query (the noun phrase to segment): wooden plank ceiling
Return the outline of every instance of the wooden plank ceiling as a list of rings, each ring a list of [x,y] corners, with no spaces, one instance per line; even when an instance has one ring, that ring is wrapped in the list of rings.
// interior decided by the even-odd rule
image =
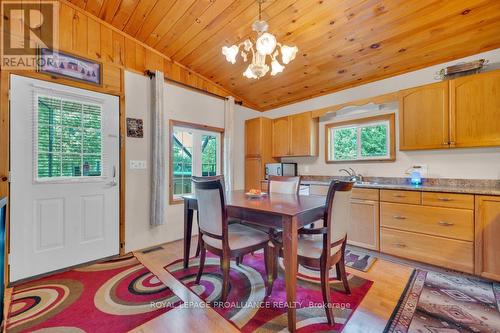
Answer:
[[[299,52],[296,59],[286,67],[284,72],[274,77],[267,76],[259,80],[247,79],[241,75],[246,66],[240,58],[235,66],[227,63],[221,53],[221,46],[239,42],[254,35],[250,27],[258,16],[256,0],[72,0],[73,3],[202,75],[220,84],[230,91],[265,110],[413,70],[438,63],[500,47],[500,1],[495,0],[268,0],[263,6],[263,18],[269,22],[271,33],[275,34],[281,43],[298,46]]]

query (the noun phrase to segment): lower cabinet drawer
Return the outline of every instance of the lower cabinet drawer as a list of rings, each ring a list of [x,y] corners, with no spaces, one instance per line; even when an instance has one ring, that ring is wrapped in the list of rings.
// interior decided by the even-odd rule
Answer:
[[[473,211],[469,210],[461,209],[402,204],[381,202],[380,207],[380,219],[381,226],[397,229],[451,238],[468,241],[473,241],[474,237],[474,218]]]
[[[382,252],[393,255],[435,265],[442,267],[470,273],[473,273],[473,254],[474,256],[473,242],[448,239],[434,236],[426,235],[403,231],[384,228],[381,228],[380,241],[380,248]]]

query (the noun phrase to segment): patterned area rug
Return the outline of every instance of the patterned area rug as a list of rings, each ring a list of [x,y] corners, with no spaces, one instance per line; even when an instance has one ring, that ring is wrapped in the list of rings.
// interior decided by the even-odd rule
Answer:
[[[54,275],[14,287],[12,300],[7,321],[8,332],[40,332],[44,331],[72,333],[81,332],[125,332],[144,323],[182,303],[180,299],[134,257],[97,264]],[[155,307],[158,303],[163,306]]]
[[[352,268],[360,271],[367,272],[375,262],[377,258],[370,255],[356,250],[346,249],[345,256],[345,265]]]
[[[446,274],[421,270],[415,270],[384,332],[398,333],[415,332],[457,333],[462,332],[500,332],[500,284],[473,277],[468,277],[450,273]]]
[[[279,276],[274,285],[272,295],[265,299],[264,263],[262,254],[257,253],[253,255],[246,255],[241,266],[236,266],[235,262],[231,260],[230,281],[230,290],[227,302],[223,303],[219,302],[222,284],[222,276],[218,257],[207,254],[204,272],[200,285],[194,284],[199,262],[199,258],[192,258],[187,269],[183,269],[181,259],[165,267],[172,274],[213,306],[215,310],[235,325],[243,332],[287,332],[287,314],[285,284],[282,275],[283,271],[279,269]],[[307,273],[302,273],[299,277],[297,289],[297,327],[300,332],[340,332],[343,328],[374,282],[352,275],[348,276],[352,294],[347,296],[340,281],[331,282],[331,296],[336,324],[328,327],[323,306],[320,284],[314,281],[318,273],[313,271],[313,276],[307,276],[310,280],[301,278]]]

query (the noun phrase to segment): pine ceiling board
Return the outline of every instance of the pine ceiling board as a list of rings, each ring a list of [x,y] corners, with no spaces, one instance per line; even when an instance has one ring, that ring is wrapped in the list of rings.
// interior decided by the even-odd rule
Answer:
[[[157,8],[155,8],[146,19],[145,23],[136,36],[137,39],[144,42],[149,45],[154,45],[163,35],[169,31],[186,12],[191,6],[195,6],[199,3],[205,4],[207,0],[177,0],[168,10],[166,13],[158,14]],[[159,4],[161,4],[160,0]]]
[[[399,46],[399,42],[404,41],[411,42],[421,40],[421,44],[418,49],[423,50],[430,40],[438,39],[438,45],[443,37],[440,31],[446,32],[450,30],[446,37],[451,39],[456,38],[456,34],[462,33],[469,29],[458,30],[454,30],[454,28],[466,25],[467,21],[481,22],[483,17],[487,17],[488,13],[475,8],[466,15],[451,14],[453,19],[448,18],[434,23],[435,29],[429,29],[419,30],[418,28],[412,33],[413,37],[409,38],[405,35],[399,37],[398,44],[391,48],[388,47],[393,45],[391,42],[386,45],[382,41],[383,47],[374,50],[370,48],[366,61],[369,62],[377,56],[388,61],[389,66],[393,58],[398,56]],[[335,80],[322,81],[322,75],[330,77],[333,75],[332,69],[323,71],[326,74],[313,75],[311,79],[306,80],[295,72],[291,63],[278,77],[274,78],[267,77],[260,79],[257,85],[252,85],[251,89],[245,84],[250,80],[241,79],[236,86],[228,87],[228,82],[221,80],[220,83],[235,91],[244,93],[247,90],[246,96],[250,99],[260,98],[265,91],[272,91],[277,95],[288,95],[288,91],[282,91],[279,87],[283,81],[289,82],[288,78],[290,75],[296,79],[296,86],[306,89],[305,95],[309,91],[315,94],[326,89],[321,89],[318,91],[313,90],[314,82],[323,82],[319,85],[327,86],[335,84],[340,84]],[[363,69],[358,73],[351,73],[348,68],[340,68],[344,73],[344,78],[353,74],[361,75],[365,74]],[[413,53],[413,59],[408,59],[408,64],[412,63],[422,55],[418,53]],[[362,81],[366,82],[358,77],[353,77],[350,82]],[[364,61],[363,57],[359,59],[354,56],[354,61]],[[398,67],[393,72],[400,72],[402,68]],[[390,53],[384,51],[386,46]],[[490,10],[497,8],[490,6]],[[315,59],[314,53],[311,58]],[[321,48],[328,51],[328,48]],[[473,16],[469,16],[474,12]],[[461,25],[460,21],[464,21]],[[477,18],[472,17],[476,15]],[[208,76],[212,74],[207,73]]]
[[[153,9],[159,0],[140,0],[138,5],[135,9],[128,21],[127,21],[125,26],[122,30],[131,36],[135,36],[144,23],[145,19]]]
[[[140,1],[141,0],[123,0],[120,4],[118,9],[113,19],[112,18],[111,24],[115,27],[121,30],[123,30],[123,29],[130,18],[135,9],[138,5]]]
[[[179,6],[186,6],[187,9],[195,0],[174,0],[168,1],[162,0],[158,0],[155,4],[151,11],[146,15],[141,23],[140,21],[140,26],[136,33],[132,36],[142,42],[149,38],[153,31],[161,25],[169,27],[174,24],[176,20],[175,17],[180,15],[184,12],[178,10]],[[172,10],[176,10],[175,15],[169,15],[174,12]]]
[[[292,34],[283,36],[282,32],[273,30],[276,34],[279,40],[284,43],[300,45],[298,59],[301,54],[307,54],[308,59],[313,59],[316,64],[322,61],[332,62],[336,62],[338,56],[344,54],[352,54],[353,56],[362,49],[366,53],[372,54],[375,52],[369,47],[377,42],[385,36],[367,36],[367,41],[360,38],[345,38],[344,35],[353,30],[350,26],[350,24],[358,24],[360,19],[366,19],[367,15],[353,15],[349,24],[341,24],[346,21],[346,17],[336,18],[330,15],[331,20],[319,20],[320,16],[316,13],[313,14],[317,19],[309,26],[305,23],[301,24],[301,28],[289,29],[294,32]],[[383,15],[376,20],[379,27],[390,34],[399,34],[400,29],[390,29],[393,25],[394,19],[399,20],[398,16]],[[218,63],[212,62],[213,66],[204,66],[207,75],[213,75],[213,71],[218,71]],[[295,65],[296,60],[286,67],[285,74],[297,69],[302,70]],[[195,70],[199,70],[195,63],[191,66]],[[324,47],[326,43],[330,43],[332,47]],[[437,9],[431,6],[430,10],[434,11]],[[425,4],[426,1],[419,1],[418,3]],[[207,62],[200,61],[200,66]],[[340,60],[349,58],[341,56]],[[340,68],[337,70],[345,70],[345,68]],[[422,6],[415,8],[418,9],[422,8]],[[441,21],[438,17],[437,22]],[[400,1],[391,1],[395,3]],[[244,69],[244,64],[243,66],[240,70]]]
[[[172,55],[187,43],[202,32],[215,18],[217,18],[229,8],[234,10],[240,1],[228,0],[216,0],[214,4],[207,9],[203,14],[196,17],[194,21],[188,28],[184,27],[180,34],[175,39],[171,38],[167,41],[165,36],[153,47],[172,57]]]
[[[195,70],[202,68],[208,73],[213,73],[219,71],[221,66],[231,65],[225,61],[225,57],[218,57],[221,53],[222,46],[240,42],[248,38],[255,39],[255,34],[251,29],[252,22],[245,26],[241,26],[238,30],[231,34],[239,37],[236,39],[221,39],[221,37],[215,37],[216,43],[212,44],[213,46],[209,48],[201,46],[199,52],[194,52],[188,57],[181,61],[189,64]],[[286,6],[269,7],[265,13],[269,16],[268,23],[272,32],[277,31],[279,26],[284,22],[290,22],[297,19],[297,17],[303,15],[314,8],[321,7],[314,1],[308,1],[300,0]],[[247,63],[245,67],[239,57],[238,61],[241,71],[249,64]],[[274,24],[275,20],[282,23],[280,24]],[[225,33],[225,35],[230,36],[231,32]],[[218,32],[217,36],[222,35]]]
[[[105,0],[87,0],[86,4],[84,7],[80,7],[86,10],[88,12],[98,17],[102,6],[104,1]]]
[[[234,22],[239,20],[240,15],[244,12],[249,11],[250,6],[255,6],[255,0],[235,0],[231,6],[225,10],[211,22],[206,26],[193,38],[188,42],[180,47],[182,48],[171,55],[173,59],[181,59],[187,56],[196,48],[205,43],[206,40],[214,35],[226,26],[230,25]],[[162,52],[166,51],[165,48],[160,50]],[[220,22],[226,22],[223,26]]]
[[[378,65],[373,64],[368,68],[363,64],[358,65],[355,70],[362,71],[366,74],[354,81],[340,75],[334,74],[330,77],[325,79],[316,81],[316,84],[305,90],[301,84],[287,87],[288,96],[282,93],[277,97],[261,99],[264,105],[263,110],[271,109],[298,101],[349,88],[360,84],[360,80],[364,84],[396,75],[404,72],[411,71],[454,59],[481,52],[495,48],[500,47],[500,39],[496,32],[497,44],[491,44],[479,43],[475,48],[472,44],[470,48],[463,48],[461,53],[452,52],[450,56],[450,50],[455,50],[469,41],[475,39],[490,39],[494,38],[493,28],[498,28],[498,24],[489,24],[484,29],[470,30],[458,39],[454,39],[449,43],[442,44],[437,48],[432,51],[427,53],[422,57],[424,61],[418,67],[410,66],[408,59],[402,63],[408,65],[402,69],[400,73],[395,73],[386,69],[380,69]],[[335,82],[335,88],[329,89],[321,89],[321,87],[330,85]],[[257,97],[252,95],[250,98]],[[395,86],[395,90],[399,89]],[[411,60],[416,57],[411,57]]]
[[[118,9],[121,2],[121,0],[105,0],[102,6],[99,14],[99,18],[109,23],[111,23],[114,16]]]
[[[157,45],[163,41],[163,46],[167,45],[174,42],[176,40],[187,30],[194,25],[199,25],[198,21],[201,23],[200,17],[208,11],[214,8],[219,11],[223,8],[216,8],[220,6],[215,6],[215,4],[222,4],[223,7],[227,3],[232,1],[230,0],[205,0],[201,1],[195,1],[191,7],[183,14],[167,32],[162,35],[158,34],[159,38],[155,38],[151,40],[146,40],[147,44],[152,46],[157,49],[160,49]]]
[[[312,1],[302,1],[301,4],[307,6],[297,8],[297,4],[286,9],[283,15],[277,15],[269,20],[270,30],[278,36],[278,40],[284,44],[299,45],[299,52],[296,59],[285,67],[285,73],[294,70],[303,70],[297,60],[301,58],[305,53],[308,57],[309,48],[302,44],[303,40],[299,37],[309,31],[311,36],[321,41],[318,47],[323,50],[330,50],[324,46],[328,41],[326,31],[330,26],[330,19],[334,17],[332,12],[327,10],[323,7]],[[223,67],[231,66],[234,67],[231,73],[235,72],[241,74],[249,64],[238,58],[236,65],[227,64],[224,57],[219,57],[216,61],[212,61],[207,64],[207,59],[217,57],[217,50],[212,50],[212,52],[192,63],[191,67],[196,71],[202,69],[210,76],[214,75]],[[337,2],[338,15],[342,13],[342,5],[348,5],[349,1],[342,3]],[[264,85],[264,82],[273,80],[273,77],[264,77],[259,80],[259,86]],[[281,31],[274,30],[273,27],[283,26],[288,27],[284,22],[289,22],[290,27]],[[236,83],[236,87],[240,84],[248,84],[251,79],[244,78]],[[300,46],[296,40],[291,40],[291,35],[300,36],[295,39],[300,40]],[[294,33],[287,33],[292,30]],[[289,21],[284,21],[287,17]]]

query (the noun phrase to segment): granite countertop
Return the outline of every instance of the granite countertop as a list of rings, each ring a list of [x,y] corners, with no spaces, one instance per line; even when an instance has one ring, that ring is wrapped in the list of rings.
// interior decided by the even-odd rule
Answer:
[[[500,195],[500,180],[475,180],[438,178],[424,179],[423,184],[418,186],[409,184],[407,178],[385,177],[365,177],[364,182],[369,182],[364,184],[356,183],[353,187],[358,188],[391,189],[398,190],[411,190],[416,191],[439,192],[472,194],[491,195]],[[348,180],[343,177],[319,176],[303,176],[302,184],[307,185],[319,185],[328,186],[332,179],[339,179]]]

